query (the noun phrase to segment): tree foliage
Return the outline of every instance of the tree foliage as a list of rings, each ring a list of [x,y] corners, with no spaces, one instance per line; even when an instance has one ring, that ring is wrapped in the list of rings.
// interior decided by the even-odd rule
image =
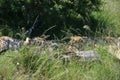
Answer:
[[[0,29],[4,28],[1,26],[6,25],[8,26],[6,27],[10,29],[15,33],[19,32],[22,27],[23,27],[27,30],[28,29],[32,26],[34,22],[36,17],[39,15],[39,18],[40,22],[38,28],[33,31],[31,36],[35,36],[40,35],[47,29],[53,26],[55,26],[55,27],[48,31],[46,34],[52,35],[56,34],[54,35],[60,36],[65,34],[61,31],[63,30],[64,31],[69,29],[72,28],[76,30],[77,29],[79,29],[80,32],[77,33],[73,31],[76,34],[84,34],[84,30],[83,27],[84,25],[88,25],[91,26],[91,21],[92,13],[98,11],[99,11],[99,7],[101,3],[101,0],[0,0]]]

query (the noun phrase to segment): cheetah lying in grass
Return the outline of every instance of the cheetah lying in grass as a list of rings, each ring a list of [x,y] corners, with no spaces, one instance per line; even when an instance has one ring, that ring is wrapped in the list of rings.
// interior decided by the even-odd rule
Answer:
[[[43,43],[43,47],[45,47],[45,49],[48,49],[49,47],[52,48],[54,47],[51,45],[55,44],[52,42],[51,44],[50,42],[45,40],[45,39],[39,37],[31,38],[33,39],[28,38],[27,37],[25,41],[24,41],[16,39],[6,36],[2,36],[1,38],[0,36],[0,52],[7,51],[5,50],[11,49],[18,50],[22,45],[27,46],[32,45],[36,45],[37,43],[37,46],[41,46]],[[111,53],[119,59],[120,59],[120,38],[118,38],[117,41],[118,41],[117,46],[109,46],[109,49],[110,53]],[[78,44],[79,45],[78,43],[80,42],[81,44],[84,39],[82,37],[78,36],[74,36],[72,37],[71,38],[70,43],[74,44]],[[65,52],[69,51],[67,52],[73,52],[80,51],[73,45],[69,45],[65,51]],[[56,44],[54,45],[58,47],[59,46],[57,42]],[[65,46],[67,45],[63,45]],[[64,48],[66,47],[62,47]]]
[[[13,49],[16,50],[20,48],[22,41],[17,39],[12,38],[7,36],[4,36],[0,37],[0,52],[3,52],[9,49]]]
[[[45,39],[38,37],[33,38],[31,39],[27,37],[25,41],[16,39],[6,36],[1,36],[0,39],[0,53],[6,51],[6,50],[11,49],[18,51],[18,50],[21,46],[25,46],[26,47],[32,45],[39,46],[45,43],[46,42]]]

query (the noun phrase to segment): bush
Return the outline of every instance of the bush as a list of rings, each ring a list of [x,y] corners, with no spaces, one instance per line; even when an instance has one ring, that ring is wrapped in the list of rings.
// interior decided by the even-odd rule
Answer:
[[[40,21],[37,26],[37,30],[36,28],[31,35],[31,36],[35,36],[40,35],[47,29],[53,26],[56,26],[46,33],[50,35],[54,35],[54,34],[59,37],[65,33],[62,33],[61,30],[63,30],[71,28],[76,29],[78,28],[81,31],[78,33],[82,34],[83,33],[84,35],[83,26],[86,25],[90,25],[90,17],[92,13],[92,12],[100,10],[99,9],[99,7],[101,3],[101,0],[1,0],[0,3],[0,8],[1,6],[0,13],[1,17],[0,20],[1,24],[0,25],[8,25],[8,28],[12,29],[12,31],[16,33],[19,32],[22,27],[24,27],[26,30],[30,28],[34,22],[35,18],[39,15],[39,21]],[[71,31],[75,34],[78,34],[74,31]]]

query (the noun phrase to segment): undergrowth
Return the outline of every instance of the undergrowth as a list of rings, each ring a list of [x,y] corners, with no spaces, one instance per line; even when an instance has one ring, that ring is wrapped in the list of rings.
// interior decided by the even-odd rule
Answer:
[[[96,50],[100,56],[101,58],[101,63],[96,61],[94,62],[81,62],[76,59],[66,64],[63,64],[63,61],[59,58],[61,57],[54,57],[55,54],[62,54],[61,48],[50,53],[47,51],[42,51],[36,52],[35,48],[31,48],[26,50],[26,48],[24,48],[20,49],[19,53],[14,52],[9,50],[10,51],[8,51],[2,55],[0,55],[0,76],[1,79],[10,80],[27,80],[25,79],[34,80],[119,80],[120,78],[120,61],[116,59],[107,51],[105,47],[100,46],[96,48]]]

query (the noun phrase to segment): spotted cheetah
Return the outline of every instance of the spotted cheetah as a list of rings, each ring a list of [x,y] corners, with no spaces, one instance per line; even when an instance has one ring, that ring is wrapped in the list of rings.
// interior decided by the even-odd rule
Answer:
[[[5,50],[12,49],[17,50],[21,47],[22,41],[17,39],[12,38],[7,36],[1,36],[0,39],[0,52],[7,51]]]
[[[7,50],[8,48],[8,42],[1,39],[0,40],[0,53]]]
[[[44,43],[45,41],[45,39],[40,37],[36,37],[32,39],[35,41],[36,41]]]
[[[39,46],[45,42],[45,39],[41,38],[42,37],[37,37],[31,38],[27,37],[25,41],[24,40],[23,45],[28,46],[28,45],[32,45]]]
[[[9,41],[13,42],[14,41],[13,38],[6,36],[2,36],[1,35],[0,40]]]
[[[72,36],[70,39],[70,43],[74,43],[72,44],[77,43],[78,43],[84,40],[83,39],[81,36]]]

